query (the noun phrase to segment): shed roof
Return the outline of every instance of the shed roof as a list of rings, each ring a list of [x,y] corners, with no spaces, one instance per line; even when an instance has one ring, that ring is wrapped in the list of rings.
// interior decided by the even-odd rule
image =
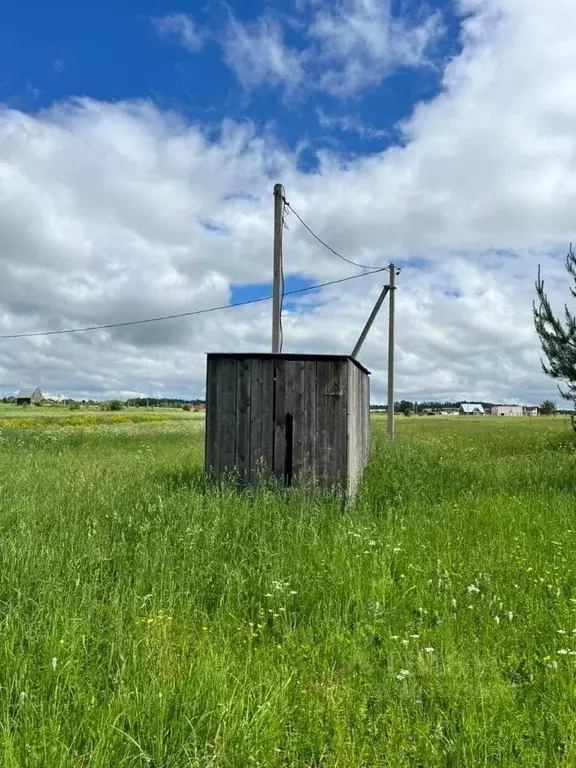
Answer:
[[[19,390],[16,394],[16,398],[28,398],[32,397],[39,388],[37,387],[26,387]]]
[[[478,403],[461,403],[460,408],[466,413],[472,413],[478,410],[484,414],[484,409],[482,405]]]
[[[280,354],[266,353],[207,353],[208,358],[215,358],[219,357],[223,358],[262,359],[271,359],[305,361],[350,361],[366,374],[370,374],[370,371],[361,364],[354,358],[348,355],[312,354],[284,353]]]

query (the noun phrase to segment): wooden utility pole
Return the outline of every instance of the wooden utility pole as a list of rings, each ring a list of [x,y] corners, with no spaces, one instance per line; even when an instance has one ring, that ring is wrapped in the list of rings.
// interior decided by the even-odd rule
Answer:
[[[273,306],[272,329],[272,354],[279,354],[281,350],[280,340],[281,318],[281,291],[282,257],[283,217],[284,201],[284,187],[280,184],[275,184],[274,189],[274,226],[273,281]]]
[[[388,437],[394,439],[394,334],[395,290],[395,283],[396,269],[394,264],[389,264],[389,290],[390,295],[389,302],[389,323],[388,346],[388,404],[387,409]]]

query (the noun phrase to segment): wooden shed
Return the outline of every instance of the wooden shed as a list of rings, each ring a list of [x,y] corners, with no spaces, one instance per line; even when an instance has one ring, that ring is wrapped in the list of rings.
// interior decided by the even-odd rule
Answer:
[[[232,354],[210,353],[207,362],[206,409],[206,472],[217,480],[232,473],[242,485],[257,485],[261,478],[274,478],[279,487],[304,485],[322,490],[338,489],[352,497],[366,464],[369,452],[369,408],[370,396],[369,371],[349,356],[297,354]]]

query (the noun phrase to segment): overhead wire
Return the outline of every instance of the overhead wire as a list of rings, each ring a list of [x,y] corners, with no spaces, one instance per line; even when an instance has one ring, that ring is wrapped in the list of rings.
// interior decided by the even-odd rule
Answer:
[[[364,265],[356,262],[344,256],[327,243],[314,232],[293,207],[284,196],[284,204],[294,215],[305,229],[322,245],[336,256],[349,264],[362,269],[371,270],[377,270],[382,268],[372,265]]]
[[[246,306],[271,300],[273,296],[267,295],[251,299],[197,310],[150,318],[82,327],[54,330],[0,335],[0,340],[41,337],[60,335],[111,329],[139,325],[168,320],[195,316],[238,307]],[[379,267],[363,273],[289,291],[283,291],[283,297],[288,296],[302,294],[361,278],[386,271],[389,267]]]

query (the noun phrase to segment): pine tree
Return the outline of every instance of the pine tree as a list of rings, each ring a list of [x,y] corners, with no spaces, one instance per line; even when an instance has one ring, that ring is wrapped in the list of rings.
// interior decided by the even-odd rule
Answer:
[[[547,362],[542,361],[542,368],[545,373],[555,380],[565,383],[565,390],[558,385],[561,396],[565,399],[576,402],[576,318],[565,305],[563,319],[555,316],[545,291],[539,268],[536,286],[538,301],[533,304],[533,312],[535,328],[540,340]],[[570,288],[571,295],[576,299],[576,256],[571,245],[566,258],[566,269],[574,281],[575,287]]]

